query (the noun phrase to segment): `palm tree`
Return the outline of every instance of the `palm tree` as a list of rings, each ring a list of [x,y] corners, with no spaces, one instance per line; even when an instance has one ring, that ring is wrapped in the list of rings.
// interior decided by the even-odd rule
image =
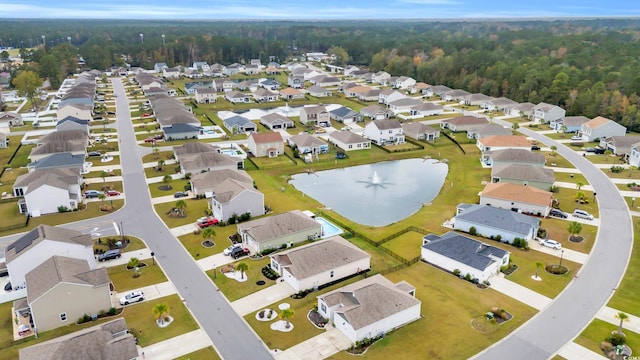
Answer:
[[[581,187],[585,185],[581,182],[577,182],[576,185],[577,189],[580,190],[581,190]]]
[[[577,235],[581,232],[582,228],[582,225],[579,223],[575,221],[574,221],[569,224],[568,230],[571,235]]]
[[[555,145],[553,145],[549,148],[552,150],[552,153],[550,154],[555,155],[556,150],[557,152],[557,146]]]
[[[577,191],[575,195],[574,194],[574,198],[577,203],[577,204],[578,209],[580,205],[586,198],[586,197],[585,193],[581,191]]]
[[[544,267],[544,263],[541,261],[536,261],[535,264],[536,265],[536,269],[535,278],[539,278],[538,274],[539,270],[543,265]]]
[[[163,159],[159,160],[158,161],[157,163],[158,171],[161,171],[163,167],[164,163],[165,165],[165,160],[161,160]]]
[[[102,204],[106,198],[106,195],[104,193],[100,193],[98,196],[98,197],[101,201]]]
[[[156,159],[158,159],[159,155],[159,149],[155,143],[155,141],[152,145],[153,149],[153,153],[154,153]],[[162,160],[163,162],[165,161],[163,160]]]
[[[604,155],[605,157],[605,161],[608,162],[608,159],[609,157],[612,153],[612,151],[608,149],[606,151],[605,149]]]
[[[105,171],[103,170],[100,175],[100,176],[103,180],[103,183],[107,182],[106,181],[106,179],[105,179],[109,174]]]
[[[293,309],[289,308],[288,308],[281,311],[280,316],[282,319],[286,321],[286,323],[285,328],[289,329],[291,326],[289,320],[289,319],[293,317],[294,313]]]
[[[127,264],[127,268],[130,269],[134,269],[134,272],[133,277],[135,278],[139,276],[139,266],[140,262],[138,258],[134,257],[132,257]]]
[[[175,207],[179,210],[180,216],[184,216],[187,205],[185,201],[183,200],[178,200],[175,205]]]
[[[237,270],[241,272],[241,279],[244,279],[244,273],[249,269],[248,265],[244,262],[241,262],[236,265],[236,270]]]
[[[168,305],[164,304],[161,303],[154,306],[153,311],[154,315],[155,314],[159,324],[164,324],[164,320],[166,316],[168,313],[169,309]]]
[[[619,313],[615,315],[615,318],[619,320],[620,320],[618,331],[618,332],[621,336],[623,333],[623,324],[626,320],[627,323],[629,321],[629,317],[626,313],[620,312]]]
[[[208,227],[204,229],[202,233],[202,236],[204,240],[210,240],[214,235],[215,237],[216,233],[213,227]]]

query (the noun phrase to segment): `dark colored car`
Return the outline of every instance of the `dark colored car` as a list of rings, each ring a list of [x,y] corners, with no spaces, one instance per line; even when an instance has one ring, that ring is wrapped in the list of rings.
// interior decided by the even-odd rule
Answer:
[[[100,156],[102,155],[101,151],[90,151],[92,152],[88,152],[88,156],[92,157],[95,156]]]
[[[532,151],[537,151],[541,150],[540,146],[536,145],[532,145],[531,148]]]
[[[568,217],[568,215],[564,212],[558,209],[551,209],[549,213],[549,215],[555,217],[562,218],[564,219]]]
[[[110,115],[116,115],[116,113],[112,111],[108,111],[107,114]]]
[[[174,198],[189,197],[188,192],[179,191],[175,193],[174,194]]]
[[[336,155],[336,159],[344,159],[346,158],[346,154],[344,153],[337,153]]]
[[[243,256],[249,255],[250,251],[246,248],[242,248],[238,247],[240,248],[236,248],[231,252],[230,256],[234,259],[237,259]]]
[[[11,282],[7,282],[5,286],[4,287],[4,291],[11,291],[12,289],[12,287]]]
[[[156,141],[156,138],[154,137],[149,137],[145,139],[144,142],[147,143],[152,143]]]
[[[112,249],[114,250],[109,250],[103,253],[98,256],[98,259],[100,262],[108,260],[120,258],[121,254],[119,249]]]
[[[603,154],[605,153],[605,149],[599,148],[595,148],[594,151],[595,154]]]

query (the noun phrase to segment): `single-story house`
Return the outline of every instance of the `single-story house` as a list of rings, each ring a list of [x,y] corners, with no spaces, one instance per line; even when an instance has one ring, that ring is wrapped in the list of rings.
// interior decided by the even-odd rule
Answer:
[[[256,101],[261,102],[271,102],[276,101],[280,98],[278,94],[264,88],[260,88],[253,92],[253,96]]]
[[[512,211],[493,206],[472,204],[459,204],[457,207],[457,214],[452,220],[454,230],[469,232],[474,228],[476,234],[486,237],[495,237],[500,236],[501,241],[512,243],[515,238],[518,238],[530,241],[534,239],[540,227],[540,219]]]
[[[104,359],[114,359],[133,360],[139,358],[136,337],[130,333],[124,317],[115,319],[92,327],[83,329],[39,343],[19,349],[19,360],[41,360],[64,359],[89,359],[93,358]]]
[[[486,124],[467,130],[467,139],[477,139],[489,136],[502,135],[513,135],[512,129],[495,124]]]
[[[280,154],[284,154],[284,142],[280,132],[256,133],[255,132],[248,136],[247,146],[252,154],[257,157],[267,157],[271,158],[279,156]]]
[[[91,268],[86,260],[56,255],[53,255],[30,271],[25,276],[27,287],[27,300],[35,330],[41,332],[72,324],[85,314],[97,314],[103,311],[107,311],[112,307],[109,276],[105,267]]]
[[[362,101],[372,102],[374,101],[378,101],[381,90],[379,89],[368,88],[367,90],[362,90],[358,91],[354,90],[361,87],[357,87],[357,88],[350,89],[349,92],[353,92],[354,93],[356,98]]]
[[[540,166],[516,164],[496,165],[494,164],[492,169],[491,180],[494,183],[510,183],[534,187],[545,191],[551,189],[555,181],[554,171]]]
[[[304,76],[295,75],[291,74],[293,75],[289,75],[287,83],[290,88],[298,89],[302,89],[304,86],[304,80],[305,82]]]
[[[90,104],[74,103],[67,103],[57,109],[56,114],[57,118],[60,119],[70,116],[80,119],[84,119],[88,120],[92,119],[93,111],[93,105],[89,103]]]
[[[510,99],[503,97],[499,97],[497,98],[492,98],[483,102],[480,106],[485,109],[491,111],[503,111],[508,107],[512,106],[516,106],[518,103]]]
[[[278,113],[269,113],[271,114],[263,115],[260,119],[260,123],[269,129],[272,130],[292,128],[295,126],[294,121],[285,116]]]
[[[426,102],[422,102],[416,105],[415,105],[410,108],[410,116],[419,116],[423,117],[437,115],[442,114],[444,111],[442,105]]]
[[[305,99],[305,94],[299,90],[295,88],[291,87],[289,87],[281,90],[280,91],[280,97],[285,100]]]
[[[82,171],[86,171],[85,155],[84,153],[75,155],[69,152],[64,152],[62,153],[58,153],[52,154],[41,159],[30,163],[26,166],[29,172],[40,169],[68,168],[69,169],[82,169]]]
[[[552,206],[553,194],[548,191],[542,190],[533,186],[529,186],[506,182],[500,182],[498,183],[490,183],[485,186],[480,195],[480,205],[485,205],[492,206],[521,213],[530,214],[543,217],[547,217]]]
[[[421,315],[421,301],[415,298],[415,287],[403,280],[394,284],[382,275],[378,274],[318,296],[318,311],[321,316],[327,319],[353,343],[368,338],[372,338],[383,335],[402,326],[419,319]]]
[[[631,146],[639,142],[640,142],[640,136],[608,136],[610,137],[601,138],[600,143],[600,147],[611,151],[613,154],[621,156],[629,156],[631,152]]]
[[[445,93],[444,94],[443,100],[448,101],[450,101],[463,102],[466,96],[471,95],[469,92],[461,89],[454,89]]]
[[[565,133],[576,133],[580,131],[583,124],[591,120],[584,116],[566,116],[568,117],[559,118],[551,121],[549,124],[551,128],[560,132],[561,131]]]
[[[189,124],[181,123],[177,123],[161,128],[164,134],[164,138],[168,141],[178,140],[185,139],[196,139],[201,132],[202,127]]]
[[[368,123],[365,127],[364,136],[373,142],[379,145],[396,145],[405,143],[405,138],[402,127],[399,121],[395,119],[383,119],[381,120],[374,120]]]
[[[7,247],[5,251],[5,258],[10,280],[14,290],[26,286],[25,275],[54,255],[64,256],[87,261],[91,269],[95,268],[95,261],[93,249],[93,241],[90,234],[83,234],[79,231],[46,225],[40,225],[21,236]]]
[[[223,120],[223,123],[225,127],[234,134],[247,133],[251,133],[257,131],[257,126],[249,119],[240,115],[236,115]]]
[[[444,98],[444,94],[452,90],[452,89],[446,86],[442,85],[433,85],[423,90],[422,94],[428,97],[436,96],[440,98]]]
[[[330,118],[339,122],[358,122],[362,121],[362,115],[347,107],[343,106],[335,109],[329,112]]]
[[[312,96],[317,97],[326,97],[331,96],[332,92],[321,86],[317,85],[314,85],[306,89],[307,93]]]
[[[371,255],[339,236],[329,238],[298,247],[270,256],[270,267],[274,270],[290,285],[297,291],[316,289],[325,285],[370,270]]]
[[[466,105],[471,106],[480,106],[489,101],[492,99],[491,97],[481,93],[473,93],[466,96],[465,96],[463,100]]]
[[[305,125],[310,123],[312,125],[326,127],[330,126],[330,119],[328,111],[324,105],[315,105],[311,106],[305,106],[300,109],[300,113],[299,118],[300,122]]]
[[[520,103],[513,105],[507,105],[503,110],[506,115],[515,117],[519,116],[521,117],[530,118],[533,112],[533,108],[535,105],[529,102]]]
[[[23,126],[24,124],[23,119],[21,114],[13,112],[0,112],[0,127],[5,127],[10,128],[8,127]]]
[[[325,153],[329,151],[329,145],[325,142],[320,139],[310,135],[305,132],[290,137],[287,140],[288,145],[292,147],[297,149],[300,154],[318,154]]]
[[[253,185],[253,181],[243,181],[232,178],[228,178],[210,188],[213,194],[210,200],[211,209],[215,218],[221,221],[228,221],[233,215],[241,215],[248,212],[252,217],[265,215],[264,198],[264,194],[257,190]]]
[[[533,107],[532,112],[532,121],[538,123],[548,123],[553,120],[561,118],[565,116],[566,112],[565,110],[556,105],[552,105],[547,103],[541,102]]]
[[[18,201],[18,205],[20,213],[29,215],[35,217],[46,214],[58,213],[61,206],[69,210],[77,209],[79,204],[82,200],[81,188],[83,181],[78,168],[53,168],[47,169],[35,170],[19,176],[13,184],[13,195],[17,197],[23,197]]]
[[[493,276],[498,274],[501,267],[509,264],[510,253],[500,248],[489,245],[455,232],[449,232],[440,236],[433,234],[428,234],[423,237],[423,244],[421,247],[421,257],[424,261],[437,267],[453,273],[454,271],[458,270],[461,276],[469,275],[472,279],[476,279],[480,282],[487,281]]]
[[[345,151],[359,150],[364,149],[369,149],[371,146],[371,140],[367,139],[360,135],[353,133],[349,131],[337,131],[330,133],[328,141],[333,144]]]
[[[193,154],[213,152],[219,152],[219,147],[210,145],[210,144],[198,142],[188,142],[181,145],[175,146],[173,148],[173,152],[175,159],[179,162],[183,160],[183,157]]]
[[[411,110],[416,106],[420,106],[424,103],[418,99],[410,98],[405,98],[396,100],[387,103],[390,110],[392,110],[395,114],[404,113],[411,113]]]
[[[234,157],[216,152],[205,152],[207,153],[186,154],[181,156],[180,165],[182,174],[190,173],[193,174],[209,171],[223,169],[243,169],[244,165],[244,160],[239,157]]]
[[[626,132],[626,128],[615,121],[599,116],[581,125],[580,133],[583,141],[595,141],[606,137],[615,136],[625,136]]]
[[[417,140],[425,140],[429,141],[437,139],[441,135],[439,130],[428,125],[420,122],[411,122],[409,123],[404,123],[401,125],[403,130],[404,135]]]
[[[317,222],[299,210],[293,210],[288,212],[261,218],[242,223],[237,224],[237,231],[241,238],[244,246],[249,248],[255,252],[260,253],[268,249],[279,248],[283,245],[290,245],[305,241],[318,239],[321,235],[321,224]]]
[[[502,166],[514,164],[529,165],[540,167],[545,167],[546,159],[543,154],[528,150],[516,149],[506,149],[500,150],[492,151],[484,155],[483,161],[490,166]]]
[[[224,96],[229,102],[234,103],[249,103],[250,99],[249,95],[243,93],[238,91],[227,91]]]
[[[465,132],[483,125],[490,124],[489,120],[483,117],[467,116],[461,116],[442,120],[440,123],[440,127],[443,129],[448,129],[454,132]]]
[[[267,78],[259,82],[259,85],[265,89],[273,91],[279,89],[281,85],[280,82],[274,79]],[[279,74],[279,71],[274,72]],[[267,71],[267,74],[269,74],[269,71]]]
[[[489,136],[477,139],[476,143],[481,152],[485,153],[498,150],[509,149],[514,149],[531,150],[531,144],[527,137],[522,135],[495,135],[493,136]]]
[[[393,116],[393,112],[378,105],[370,105],[365,107],[361,108],[360,113],[364,118],[368,118],[374,120],[378,120],[387,119]]]
[[[192,192],[196,195],[200,195],[205,196],[209,193],[213,192],[213,187],[228,179],[233,179],[239,181],[253,184],[253,180],[244,170],[228,169],[220,169],[192,175],[190,181]]]

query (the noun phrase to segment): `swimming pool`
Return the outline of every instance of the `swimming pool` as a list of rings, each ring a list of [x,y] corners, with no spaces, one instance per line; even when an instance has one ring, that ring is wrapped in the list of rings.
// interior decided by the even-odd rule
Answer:
[[[337,235],[342,234],[344,231],[325,219],[321,217],[317,217],[315,218],[316,222],[317,222],[321,224],[322,234],[321,238],[328,238]]]
[[[226,154],[230,156],[238,156],[242,154],[242,153],[232,149],[223,149],[222,148],[221,153]]]

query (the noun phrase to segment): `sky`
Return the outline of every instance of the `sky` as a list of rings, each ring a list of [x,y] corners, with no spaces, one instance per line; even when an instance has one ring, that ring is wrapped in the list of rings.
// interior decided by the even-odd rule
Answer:
[[[640,17],[640,4],[633,0],[581,0],[536,0],[532,1],[514,0],[496,0],[492,1],[470,0],[327,0],[320,1],[300,0],[207,0],[186,1],[166,0],[55,0],[0,0],[0,18],[65,18],[88,19],[303,19],[307,20],[320,19],[371,19],[394,18],[428,19],[485,18],[598,17]]]

